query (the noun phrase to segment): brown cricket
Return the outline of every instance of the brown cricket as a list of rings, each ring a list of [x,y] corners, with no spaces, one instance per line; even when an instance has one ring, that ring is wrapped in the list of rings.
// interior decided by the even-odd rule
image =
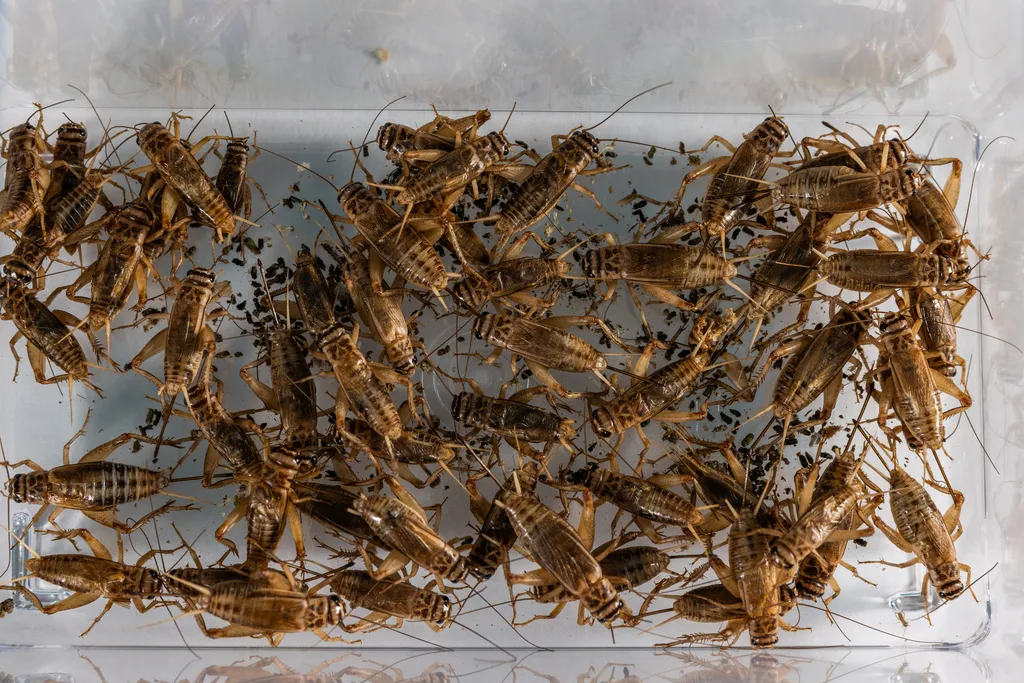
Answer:
[[[540,470],[536,463],[528,462],[516,469],[515,476],[509,476],[492,501],[488,501],[480,495],[481,506],[484,511],[478,520],[481,526],[467,558],[471,574],[482,580],[490,579],[496,571],[506,560],[509,552],[517,539],[517,535],[503,508],[509,496],[516,493],[527,496],[534,495]],[[472,478],[465,484],[474,502],[478,495],[475,482]]]
[[[334,575],[330,582],[331,590],[348,601],[352,607],[370,610],[370,614],[362,619],[360,623],[346,628],[346,632],[353,633],[380,628],[380,623],[390,616],[398,619],[392,628],[400,628],[404,620],[423,622],[433,629],[439,630],[449,624],[451,619],[451,600],[446,596],[425,588],[419,588],[405,581],[374,579],[368,572],[357,570],[344,570]]]
[[[419,565],[439,578],[455,583],[464,582],[470,567],[456,549],[446,542],[430,527],[425,513],[403,489],[396,483],[391,487],[399,497],[381,496],[361,496],[352,504],[352,510],[362,516],[377,535],[391,548],[399,553],[396,559],[387,560],[373,572],[374,578],[384,578],[398,570],[409,560]]]
[[[18,331],[9,343],[15,359],[15,379],[20,358],[15,349],[15,345],[23,336],[27,343],[28,359],[37,383],[45,384],[80,381],[98,393],[99,389],[88,380],[90,363],[86,360],[84,351],[71,332],[81,326],[81,321],[64,311],[49,308],[50,303],[59,290],[55,291],[45,303],[38,300],[28,288],[16,279],[8,276],[0,279],[0,318],[13,321]],[[64,372],[50,377],[46,377],[46,364],[48,360]],[[87,332],[94,349],[100,351],[96,340]]]
[[[216,347],[216,336],[207,323],[217,317],[230,315],[224,308],[207,313],[208,304],[231,289],[229,282],[215,288],[216,276],[210,269],[196,267],[190,270],[181,285],[169,314],[162,315],[168,319],[167,327],[154,335],[133,359],[129,367],[156,384],[161,395],[173,398],[187,388],[196,378],[205,354],[212,357]],[[140,368],[143,362],[162,351],[164,352],[164,381]]]
[[[28,459],[13,463],[2,463],[10,467],[28,466],[32,472],[15,474],[4,485],[4,495],[16,503],[37,504],[41,506],[32,520],[33,524],[44,516],[51,506],[55,507],[46,521],[59,530],[56,520],[63,510],[77,510],[94,522],[123,533],[130,533],[158,516],[170,511],[193,509],[190,505],[175,506],[170,502],[143,516],[130,525],[116,519],[115,512],[118,507],[165,493],[175,469],[153,470],[129,464],[110,462],[106,460],[117,449],[135,440],[152,443],[159,443],[154,439],[138,434],[124,433],[88,451],[75,464],[70,461],[70,449],[75,440],[84,435],[89,418],[88,413],[82,427],[63,447],[63,465],[47,469]],[[192,453],[190,449],[178,465]]]
[[[767,118],[749,133],[744,135],[744,141],[736,147],[716,134],[696,154],[705,152],[714,141],[724,146],[731,154],[710,160],[687,174],[670,205],[674,212],[666,222],[673,221],[688,184],[707,175],[712,176],[702,202],[700,223],[687,223],[667,229],[659,236],[660,240],[673,241],[683,234],[701,228],[708,239],[720,235],[724,251],[725,236],[744,216],[747,203],[759,188],[759,183],[775,158],[790,131],[781,118],[773,115]]]
[[[274,326],[266,332],[266,341],[268,348],[266,354],[243,366],[240,371],[240,376],[266,406],[278,414],[280,422],[280,443],[291,448],[301,448],[311,444],[316,434],[317,422],[317,388],[303,348],[288,318],[283,325],[271,300],[269,307],[274,317]],[[270,365],[271,385],[267,385],[252,376],[252,369],[266,363]],[[260,271],[268,298],[270,294],[262,264],[258,261],[257,265]]]
[[[597,434],[604,438],[623,433],[649,419],[657,419],[667,422],[679,422],[702,418],[707,412],[689,413],[671,411],[672,406],[687,396],[707,367],[719,341],[735,324],[734,310],[728,309],[722,316],[703,315],[695,322],[689,337],[691,348],[688,356],[647,375],[647,368],[654,346],[649,344],[631,372],[637,377],[626,390],[592,411],[591,421]],[[641,438],[646,442],[646,435]]]
[[[533,496],[510,493],[502,504],[520,544],[535,562],[583,604],[600,623],[607,624],[620,617],[629,617],[628,609],[592,554],[575,530],[562,518]]]
[[[937,482],[929,481],[929,485],[952,497],[954,502],[945,514],[940,513],[934,502],[922,484],[908,474],[894,461],[888,477],[890,509],[896,528],[892,528],[876,516],[872,518],[873,524],[900,550],[915,556],[902,564],[883,561],[864,561],[864,563],[876,563],[899,568],[922,564],[927,572],[922,584],[922,596],[926,596],[928,584],[932,584],[942,599],[953,600],[964,592],[966,586],[960,578],[960,571],[967,571],[967,583],[970,584],[970,566],[958,561],[954,543],[963,532],[960,515],[964,502],[963,494],[945,487]]]
[[[324,246],[342,267],[342,274],[360,319],[366,327],[369,336],[383,346],[386,358],[395,369],[404,374],[411,374],[415,368],[414,346],[406,317],[402,310],[402,295],[381,284],[382,292],[375,291],[371,260],[380,265],[379,259],[367,259],[352,248],[337,250],[328,245]],[[379,272],[376,279],[382,279]]]
[[[226,236],[234,233],[236,219],[231,207],[224,196],[203,169],[193,154],[181,141],[158,121],[142,126],[137,135],[139,147],[147,156],[166,184],[178,192],[215,228],[218,241],[223,241]],[[143,168],[134,170],[138,173],[148,169]]]
[[[166,593],[165,584],[158,572],[145,566],[155,555],[175,553],[182,548],[152,549],[140,556],[134,564],[125,564],[123,556],[123,547],[118,538],[118,560],[114,561],[106,547],[87,530],[80,529],[62,533],[59,537],[72,541],[79,538],[87,543],[93,555],[68,554],[40,555],[31,550],[33,557],[25,559],[25,568],[29,573],[20,579],[31,578],[48,582],[72,592],[70,596],[52,604],[43,604],[37,595],[20,583],[14,587],[42,613],[49,615],[86,606],[100,599],[107,600],[104,608],[79,637],[87,635],[115,604],[122,606],[133,605],[140,614],[167,605],[178,606],[176,602],[163,597]],[[152,600],[146,605],[142,600]]]

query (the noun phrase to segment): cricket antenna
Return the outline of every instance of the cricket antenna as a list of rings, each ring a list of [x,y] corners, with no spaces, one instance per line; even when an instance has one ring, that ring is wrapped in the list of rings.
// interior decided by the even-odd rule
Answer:
[[[367,129],[363,139],[359,147],[355,150],[353,150],[356,160],[353,165],[349,183],[353,182],[357,165],[359,154],[365,146],[374,125],[379,116],[389,107],[393,104],[405,98],[407,96],[403,95],[384,105],[377,113],[371,122]]]
[[[227,112],[226,110],[223,111],[227,124],[229,130],[229,134],[232,139],[234,139],[233,129]]]
[[[35,107],[34,113],[28,116],[25,121],[25,125],[29,125],[29,120],[37,113],[41,116],[41,112],[49,108],[65,103],[75,101],[72,99],[66,99],[44,107],[37,103],[33,103]],[[21,124],[16,125],[4,130],[0,134],[5,134]]]
[[[512,107],[506,120],[499,132],[503,134],[517,106],[517,102],[514,102],[513,107]]]
[[[83,90],[71,84],[68,84],[69,87],[82,94],[86,99],[104,131],[107,140],[112,141],[109,127],[103,124],[103,120],[91,99]],[[120,158],[116,151],[120,148],[120,144],[113,148],[111,153],[117,161],[119,166],[125,167],[126,165]],[[134,192],[129,183],[129,190],[134,200]]]
[[[924,116],[920,122],[911,134],[911,135],[904,139],[900,136],[903,142],[905,143],[912,139],[923,126],[931,112],[926,112]]]
[[[155,553],[163,575],[168,575],[168,571],[163,554],[162,543],[159,536],[159,524],[154,523],[153,527],[157,548],[160,552]],[[174,626],[186,648],[193,656],[198,657],[197,653],[190,646],[177,622],[173,621]],[[151,512],[155,514],[155,506],[152,498],[149,498]],[[165,604],[164,606],[169,616],[173,616],[169,605]],[[149,540],[144,529],[140,529],[144,536],[149,546]],[[183,537],[181,542],[185,543]]]
[[[7,460],[5,451],[3,446],[2,437],[0,437],[0,455],[3,459],[3,464],[6,470],[7,476],[7,482],[6,486],[9,487],[12,480],[12,478],[9,461]],[[6,491],[7,505],[7,525],[10,526],[11,514],[11,499],[8,491]],[[6,575],[6,573],[10,567],[13,555],[9,552],[8,564],[2,572],[0,572],[0,576]],[[10,550],[13,551],[13,545]]]
[[[257,259],[257,264],[265,290],[268,298],[269,306],[274,318],[275,324],[280,327],[280,321],[276,310],[274,307],[271,292],[266,277],[265,271],[261,259]]]
[[[192,135],[197,129],[202,122],[212,111],[216,106],[215,102],[204,114],[199,120],[197,120],[193,127],[186,138],[186,140],[190,140]]]
[[[253,144],[254,148],[262,152],[266,152],[283,160],[296,165],[302,171],[307,171],[324,181],[333,188],[336,192],[340,192],[339,188],[327,177],[314,170],[306,163],[301,163],[297,161],[267,148]]]
[[[985,154],[993,144],[1002,139],[1016,141],[1012,136],[1002,135],[991,140],[984,148],[979,156],[973,173],[968,196],[968,202],[965,211],[961,234],[958,240],[958,247],[962,244],[966,233],[973,194],[977,174],[983,158]]]
[[[601,125],[633,101],[642,96],[653,91],[672,84],[672,80],[650,88],[641,92],[625,101],[625,102],[603,119],[594,125],[583,129],[585,131],[589,131],[594,129]]]
[[[54,107],[58,106],[65,103],[74,102],[74,98],[68,98],[45,106],[41,106],[37,105],[36,113],[40,113],[45,110]],[[26,119],[26,123],[28,123],[28,119],[33,115],[31,115]]]

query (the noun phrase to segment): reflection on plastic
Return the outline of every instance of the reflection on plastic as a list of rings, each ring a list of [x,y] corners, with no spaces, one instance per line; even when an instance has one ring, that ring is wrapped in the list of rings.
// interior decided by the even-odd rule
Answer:
[[[890,677],[890,683],[940,683],[942,679],[937,675],[927,670],[923,671],[917,671],[907,670],[905,664],[901,668]]]
[[[15,653],[0,653],[0,671],[22,673],[0,673],[0,683],[41,683],[46,680],[68,683],[114,683],[120,681],[198,683],[445,683],[460,681],[504,681],[552,683],[791,683],[801,681],[868,680],[895,683],[940,683],[944,680],[986,681],[990,678],[986,665],[965,653],[953,651],[846,650],[840,648],[800,652],[800,656],[775,653],[728,652],[713,650],[677,651],[633,650],[611,654],[590,650],[516,652],[509,658],[493,651],[387,650],[348,651],[332,657],[319,650],[201,650],[198,659],[182,651],[165,651],[159,655],[127,650],[93,651],[84,656],[68,650],[16,653],[20,665],[14,663]]]
[[[24,582],[25,587],[34,592],[44,606],[48,606],[70,597],[71,592],[45,581],[34,578]],[[31,516],[24,512],[18,512],[13,516],[12,531],[15,536],[22,539],[26,545],[36,550],[40,550],[39,536],[36,529],[29,526],[31,522]],[[19,543],[12,546],[11,555],[12,578],[17,579],[30,573],[25,569],[25,561],[29,556],[29,551]],[[15,593],[15,604],[18,609],[36,609],[21,593]]]
[[[435,105],[451,109],[518,104],[525,109],[598,109],[646,85],[672,80],[675,84],[646,103],[653,110],[763,110],[768,103],[792,112],[873,110],[896,113],[915,101],[964,112],[964,89],[977,71],[1000,74],[1002,61],[1015,59],[999,34],[1014,23],[998,0],[975,0],[965,26],[966,9],[950,0],[813,0],[655,1],[642,3],[591,2],[583,12],[577,3],[540,0],[500,0],[474,4],[469,12],[458,3],[358,0],[339,4],[330,0],[112,0],[102,3],[79,3],[72,0],[8,0],[4,13],[8,83],[29,97],[48,99],[74,95],[65,84],[91,84],[90,92],[98,106],[232,106],[318,108],[374,108],[398,95],[408,95],[407,106]],[[999,101],[1015,93],[1010,79],[985,85]],[[985,55],[971,46],[984,35]]]

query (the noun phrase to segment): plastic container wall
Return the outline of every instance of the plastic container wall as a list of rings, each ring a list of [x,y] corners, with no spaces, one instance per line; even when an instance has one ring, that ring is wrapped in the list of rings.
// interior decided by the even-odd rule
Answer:
[[[580,123],[591,124],[642,89],[671,80],[608,124],[606,134],[692,148],[715,132],[734,139],[761,120],[771,105],[800,133],[815,129],[818,120],[899,123],[909,132],[928,113],[922,137],[937,138],[936,150],[965,160],[965,178],[958,213],[964,216],[969,178],[983,146],[998,135],[1019,135],[1024,87],[1024,7],[1012,2],[838,2],[795,0],[772,2],[529,3],[500,1],[481,3],[261,1],[84,3],[4,2],[2,31],[6,78],[0,96],[4,129],[20,119],[30,104],[75,97],[74,110],[98,127],[69,83],[86,91],[104,119],[122,123],[165,118],[172,107],[197,116],[214,103],[256,131],[262,143],[326,172],[342,172],[322,163],[326,153],[362,136],[375,110],[401,95],[389,118],[423,123],[432,104],[442,110],[492,109],[496,119],[516,103],[515,135],[543,148],[549,135]],[[618,680],[625,665],[643,680],[717,668],[719,675],[744,680],[789,666],[804,680],[836,678],[913,681],[997,679],[1014,671],[1011,661],[1024,649],[1024,585],[1015,574],[1024,546],[1022,386],[1024,358],[1005,340],[1024,347],[1018,288],[1021,277],[1018,219],[1024,179],[1024,155],[1013,141],[1000,141],[986,154],[977,176],[968,228],[978,247],[994,255],[978,269],[987,307],[976,299],[961,325],[992,337],[963,333],[975,405],[972,425],[961,424],[949,449],[969,500],[962,551],[971,558],[975,578],[999,563],[975,588],[979,603],[967,597],[942,609],[932,630],[919,623],[904,633],[883,599],[919,584],[920,575],[877,574],[887,589],[873,594],[847,575],[843,592],[878,601],[855,609],[871,625],[913,639],[910,643],[841,621],[850,643],[819,614],[801,615],[817,632],[795,635],[795,645],[868,645],[888,649],[838,651],[835,657],[780,651],[773,662],[734,652],[732,659],[697,651],[694,662],[634,649],[609,657],[610,671],[590,653],[555,653],[495,666],[497,681],[520,665],[566,681],[584,674]],[[92,433],[75,446],[78,453],[138,424],[138,412],[127,409],[149,386],[143,381],[126,383],[104,402],[76,402],[74,426],[61,411],[50,429],[25,429],[26,418],[53,413],[54,387],[36,387],[27,376],[9,384],[12,365],[6,355],[0,374],[9,394],[0,424],[10,459],[54,460],[62,446],[91,405],[104,434]],[[162,611],[107,628],[97,641],[75,638],[99,608],[58,621],[16,613],[5,641],[11,644],[174,646],[180,643],[172,624],[141,632],[133,629],[166,616]],[[0,667],[18,679],[91,680],[92,669],[68,652],[53,658],[18,649]],[[109,680],[166,680],[183,665],[186,653],[162,654],[157,668],[143,652],[101,665]],[[396,668],[412,677],[438,662],[465,676],[502,658],[464,654],[427,654]],[[371,652],[327,667],[332,673],[350,667],[370,673],[404,657]],[[643,176],[645,187],[666,196],[679,182],[665,163]],[[271,198],[287,194],[286,165],[263,158]],[[572,646],[559,621],[525,634],[534,642]],[[460,631],[435,637],[424,629],[413,632],[450,647],[483,645]],[[932,644],[971,645],[962,652],[908,653],[890,648]],[[177,676],[194,678],[207,665],[227,665],[242,658],[227,650]],[[399,635],[387,634],[369,645],[416,647]],[[310,672],[330,657],[300,657],[295,670]],[[623,635],[617,644],[648,646],[657,640]],[[581,220],[601,221],[598,212],[578,206]],[[470,622],[494,638],[486,616]],[[977,431],[993,464],[988,464],[969,427]],[[878,559],[878,544],[858,559]],[[142,334],[124,345],[136,349]]]
[[[842,2],[825,0],[648,2],[638,4],[498,1],[486,3],[315,1],[184,0],[176,3],[115,1],[97,4],[60,0],[4,3],[7,101],[75,97],[67,84],[86,85],[98,106],[294,109],[376,109],[392,98],[405,96],[402,108],[507,109],[515,102],[522,111],[607,111],[643,88],[671,80],[674,85],[643,99],[642,110],[681,112],[764,112],[769,105],[784,113],[952,113],[974,121],[1012,110],[1022,95],[1021,6],[1001,1],[902,0],[897,2]]]

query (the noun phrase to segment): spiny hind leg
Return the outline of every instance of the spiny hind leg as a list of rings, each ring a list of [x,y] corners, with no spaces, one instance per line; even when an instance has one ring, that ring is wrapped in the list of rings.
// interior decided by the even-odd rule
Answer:
[[[276,394],[272,388],[264,383],[253,377],[251,370],[267,362],[268,358],[265,355],[241,367],[239,373],[242,379],[250,388],[260,401],[269,409],[275,411],[280,410]]]
[[[97,594],[89,594],[77,593],[65,599],[49,605],[43,605],[39,598],[32,592],[23,586],[19,584],[15,587],[24,597],[30,601],[37,610],[46,615],[52,615],[61,612],[86,606],[99,599],[101,596]]]
[[[377,379],[387,384],[399,384],[405,387],[407,395],[407,400],[411,407],[413,416],[420,425],[422,423],[417,406],[415,389],[411,377],[402,374],[390,367],[376,363],[370,362],[370,368]]]
[[[81,457],[78,461],[79,464],[105,461],[112,453],[125,444],[134,439],[134,434],[123,434],[90,450]],[[68,454],[65,449],[65,456]],[[70,442],[66,445],[71,446]]]
[[[506,250],[501,256],[499,260],[502,262],[517,259],[527,243],[532,240],[541,248],[544,253],[549,253],[554,251],[553,247],[543,242],[537,234],[531,230],[518,237]]]
[[[592,191],[574,182],[570,185],[574,189],[590,199],[595,204],[597,208],[611,218],[617,223],[619,219],[607,210]],[[615,169],[601,169],[601,172],[606,172]]]
[[[543,319],[543,324],[552,327],[560,329],[565,329],[575,326],[583,326],[596,325],[608,336],[611,341],[624,350],[631,353],[638,353],[642,350],[628,345],[613,332],[604,320],[599,317],[591,315],[563,315],[561,316],[553,316]]]
[[[89,409],[81,427],[64,445],[62,453],[63,453],[63,465],[70,465],[70,448],[75,441],[83,436],[86,432],[86,428],[91,415],[91,409]]]
[[[21,358],[16,349],[17,342],[21,340],[23,336],[21,332],[17,332],[10,340],[9,344],[15,363],[14,374],[12,378],[12,382],[16,381],[18,375]]]
[[[114,601],[108,599],[102,610],[86,629],[80,634],[80,638],[84,638],[99,622],[109,611],[114,604]]]
[[[697,310],[698,304],[692,304],[665,288],[653,285],[643,284],[641,286],[645,292],[660,302],[677,308],[684,311],[692,311]]]
[[[832,595],[823,599],[823,604],[826,609],[827,610],[831,602],[839,596],[841,592],[841,588],[839,582],[832,575],[828,580],[827,584],[833,591]],[[827,612],[830,620],[832,619],[831,614]]]
[[[192,504],[176,505],[169,501],[152,511],[146,514],[137,521],[127,527],[123,533],[129,534],[137,530],[150,521],[169,512],[182,511],[197,510],[198,508]]]
[[[529,358],[523,360],[534,375],[538,382],[551,390],[563,399],[574,399],[583,397],[588,395],[588,392],[574,392],[570,391],[559,382],[551,373],[547,367]]]
[[[329,636],[326,632],[318,628],[311,631],[316,635],[324,642],[340,642],[348,644],[356,644],[361,643],[361,640],[347,640],[342,636]]]
[[[152,382],[160,388],[164,383],[151,373],[141,369],[141,365],[147,360],[157,355],[165,350],[168,331],[165,328],[152,337],[133,359],[130,363],[130,368]]]
[[[730,161],[735,150],[729,142],[716,135],[711,138],[701,149],[689,154],[700,154],[707,150],[713,142],[718,142],[730,151],[730,155],[715,157],[705,162],[691,171],[684,177],[676,194],[669,204],[675,211],[685,194],[686,187],[691,183],[703,177],[715,174]]]
[[[660,535],[657,531],[654,524],[649,520],[634,516],[633,521],[636,526],[653,544],[658,545],[662,544],[673,538],[689,538],[689,536],[671,537],[665,537]]]
[[[36,382],[40,384],[55,384],[71,380],[71,375],[67,373],[50,377],[46,377],[46,365],[47,359],[44,353],[36,346],[28,342],[27,345],[28,357]],[[69,398],[69,401],[73,399]]]
[[[109,355],[109,333],[108,336],[108,348],[104,349],[100,344],[96,337],[88,326],[82,324],[82,320],[65,311],[57,309],[52,311],[55,316],[72,330],[79,329],[85,334],[97,359],[105,358],[118,373],[121,372],[117,364]],[[109,332],[109,321],[107,327]]]
[[[878,564],[894,568],[903,569],[909,568],[919,563],[918,557],[901,563],[895,563],[884,560],[869,560],[859,561],[860,564]]]
[[[228,638],[251,637],[265,637],[269,639],[272,645],[276,646],[284,634],[283,633],[271,634],[252,628],[239,625],[232,625],[225,627],[213,628],[209,628],[203,625],[199,628],[206,637],[213,639]]]
[[[550,612],[546,614],[537,614],[522,622],[512,621],[514,627],[523,627],[535,621],[554,619],[558,617],[568,603],[566,602],[561,602]]]
[[[963,390],[950,378],[942,374],[933,368],[929,368],[936,387],[939,391],[955,398],[961,404],[955,408],[943,412],[943,421],[967,410],[973,405],[973,400],[969,393]]]
[[[247,499],[236,505],[225,518],[224,522],[219,526],[215,532],[215,537],[217,541],[226,546],[228,549],[221,561],[231,554],[238,556],[238,549],[235,543],[225,537],[228,531],[241,521],[245,519],[250,501]]]

